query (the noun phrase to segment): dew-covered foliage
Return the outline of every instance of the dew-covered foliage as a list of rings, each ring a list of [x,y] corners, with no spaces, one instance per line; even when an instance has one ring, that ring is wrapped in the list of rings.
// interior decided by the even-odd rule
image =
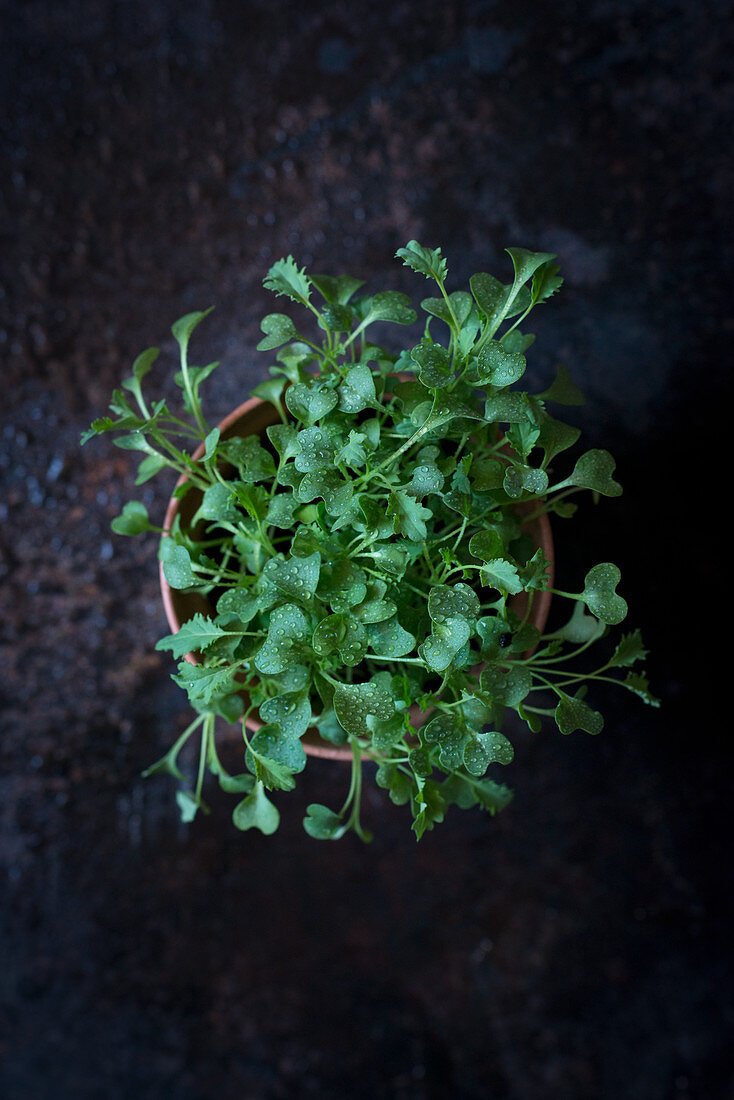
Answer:
[[[211,614],[197,613],[158,645],[180,661],[175,677],[198,716],[148,774],[168,771],[181,781],[177,802],[186,821],[207,808],[202,794],[207,770],[238,800],[232,815],[237,828],[275,832],[280,813],[266,792],[292,789],[307,760],[301,740],[309,729],[352,752],[351,784],[340,811],[312,803],[303,825],[314,838],[337,838],[350,829],[368,839],[359,817],[364,756],[377,764],[376,780],[395,803],[408,805],[417,838],[443,819],[450,804],[497,812],[512,795],[496,774],[513,760],[513,747],[501,730],[506,711],[513,711],[536,733],[547,715],[562,733],[600,733],[604,719],[585,698],[589,682],[613,680],[655,706],[644,675],[631,669],[646,656],[638,631],[623,635],[591,666],[583,655],[627,616],[617,567],[605,561],[590,568],[578,592],[551,591],[572,609],[566,625],[541,635],[532,610],[550,583],[549,562],[526,526],[545,512],[568,520],[578,492],[615,497],[621,493],[610,453],[594,449],[568,459],[581,434],[547,410],[584,400],[563,367],[548,390],[533,395],[520,388],[533,336],[520,328],[533,308],[549,299],[562,285],[554,255],[508,248],[514,275],[506,285],[488,273],[474,274],[467,289],[447,291],[447,263],[441,252],[410,241],[396,256],[435,286],[436,296],[423,299],[424,331],[420,341],[392,352],[368,340],[373,322],[412,326],[418,317],[407,295],[389,290],[367,294],[357,278],[308,275],[290,256],[273,264],[264,281],[268,290],[298,306],[305,322],[277,312],[264,317],[259,348],[276,359],[254,394],[273,408],[273,422],[263,437],[224,439],[204,416],[199,388],[217,364],[199,367],[189,364],[189,340],[209,311],[188,314],[172,326],[180,351],[181,411],[142,393],[158,349],[143,351],[110,403],[111,416],[96,421],[82,439],[114,429],[118,446],[143,453],[137,485],[170,468],[187,478],[176,495],[196,494],[196,514],[185,528],[178,519],[159,544],[164,574],[171,588],[206,596]],[[243,772],[231,776],[220,763],[215,740],[216,716],[243,726]],[[158,531],[140,501],[131,501],[112,525],[121,536]],[[200,768],[190,784],[179,769],[179,753],[193,735],[200,736]],[[263,725],[253,733],[246,720],[256,713]]]

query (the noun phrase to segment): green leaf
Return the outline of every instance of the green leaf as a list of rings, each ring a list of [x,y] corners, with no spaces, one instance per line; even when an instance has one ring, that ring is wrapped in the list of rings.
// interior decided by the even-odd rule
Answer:
[[[321,383],[303,383],[299,382],[290,386],[285,395],[285,402],[288,409],[295,417],[311,427],[335,408],[339,400],[337,392],[333,389],[327,388]]]
[[[515,273],[514,287],[518,287],[526,283],[535,272],[542,266],[555,259],[555,255],[541,252],[535,253],[522,248],[514,247],[505,250],[511,257]]]
[[[364,281],[348,275],[334,277],[322,275],[311,275],[310,278],[312,283],[327,302],[346,305],[358,289],[364,285]]]
[[[257,350],[264,351],[276,348],[297,338],[298,335],[294,324],[289,316],[279,313],[273,313],[264,317],[260,324],[261,330],[267,335],[257,344]]]
[[[334,457],[334,446],[332,436],[325,429],[318,427],[309,427],[298,433],[298,452],[295,458],[295,466],[298,471],[305,473],[332,468]]]
[[[220,429],[216,427],[209,432],[204,441],[204,459],[209,460],[215,452],[220,438]]]
[[[405,491],[416,499],[420,499],[432,493],[440,493],[444,483],[444,476],[436,465],[424,463],[415,467],[412,473],[411,480]]]
[[[287,380],[283,377],[273,377],[263,381],[252,389],[251,395],[272,404],[278,409],[280,409],[280,402]]]
[[[644,647],[641,634],[638,629],[628,634],[622,636],[609,663],[612,667],[626,667],[634,665],[638,661],[644,660],[649,651]]]
[[[359,363],[347,370],[344,382],[339,387],[339,407],[341,411],[353,415],[361,412],[366,408],[378,406],[373,373],[367,364]]]
[[[487,561],[481,572],[482,583],[499,591],[513,595],[517,594],[523,590],[523,585],[516,566],[503,558],[497,558]]]
[[[542,495],[548,487],[548,476],[544,470],[522,464],[516,464],[507,468],[503,481],[503,487],[508,496],[514,499],[519,499],[525,492],[534,495]]]
[[[146,531],[156,529],[150,522],[147,510],[143,503],[139,501],[129,501],[124,505],[122,513],[111,521],[111,528],[117,535],[134,536]]]
[[[410,298],[402,292],[388,291],[377,293],[368,300],[368,316],[371,321],[383,320],[404,325],[414,324],[418,316],[411,305]]]
[[[312,803],[307,806],[307,816],[303,821],[303,826],[307,834],[316,839],[337,839],[345,833],[346,827],[339,816],[325,806],[317,803]]]
[[[280,493],[271,498],[265,520],[268,525],[287,530],[291,529],[296,525],[295,512],[300,506],[300,502],[291,493]]]
[[[219,450],[222,457],[228,462],[237,467],[242,481],[248,484],[253,484],[260,481],[271,481],[275,474],[275,466],[272,455],[261,445],[259,440],[255,435],[227,440],[220,444]]]
[[[561,733],[567,735],[577,730],[582,730],[593,735],[599,734],[603,730],[604,720],[601,714],[590,707],[579,697],[570,697],[559,689],[555,689],[560,699],[554,713],[555,721]]]
[[[194,576],[191,565],[191,560],[188,550],[182,546],[176,546],[168,555],[167,560],[163,560],[163,571],[165,579],[172,588],[180,590],[194,586],[198,579]]]
[[[243,518],[235,504],[235,488],[233,483],[224,483],[216,482],[204,491],[200,505],[192,520],[192,528],[201,520],[216,521],[234,523]]]
[[[444,347],[439,344],[430,342],[419,344],[411,350],[411,357],[419,368],[418,372],[421,383],[428,389],[442,389],[450,385],[454,377],[450,356]]]
[[[140,462],[134,485],[138,486],[145,483],[162,470],[168,466],[168,461],[164,456],[158,455],[148,455]]]
[[[395,709],[393,698],[389,688],[390,677],[389,673],[379,673],[369,681],[361,684],[341,684],[334,689],[333,705],[339,722],[348,733],[358,737],[368,737],[370,733],[370,722],[375,720],[386,721],[393,716]]]
[[[303,707],[298,714],[298,707],[292,699],[293,707],[289,707],[287,696],[299,693],[286,693],[274,699],[267,700],[261,705],[260,712],[264,719],[265,714],[276,713],[279,717],[278,724],[270,723],[261,727],[250,739],[245,757],[248,768],[255,771],[268,787],[276,786],[285,789],[292,789],[295,783],[292,773],[300,773],[305,768],[307,759],[300,737],[302,733],[291,732],[301,728],[304,716]],[[270,773],[267,777],[264,770]]]
[[[347,443],[336,453],[335,462],[340,465],[344,464],[354,469],[360,469],[366,464],[367,454],[364,446],[367,436],[361,432],[356,431],[352,429],[349,433],[349,437]]]
[[[180,812],[181,821],[186,824],[190,823],[194,820],[199,809],[204,807],[200,799],[195,796],[193,792],[186,790],[178,790],[176,793],[176,799]]]
[[[255,667],[261,672],[267,675],[275,675],[298,663],[298,648],[309,640],[310,634],[307,620],[302,610],[294,604],[286,604],[271,610],[267,639],[254,658]]]
[[[473,733],[466,743],[463,753],[463,761],[469,773],[475,776],[483,776],[491,763],[509,764],[513,760],[514,752],[512,745],[501,733],[493,730],[485,733]]]
[[[427,744],[434,744],[438,746],[439,759],[441,766],[447,769],[456,769],[462,764],[462,750],[468,735],[465,725],[457,719],[456,715],[442,712],[428,722],[421,731],[421,739]]]
[[[626,601],[616,593],[615,589],[621,578],[620,570],[612,563],[599,563],[586,574],[584,590],[580,597],[586,604],[591,612],[601,621],[610,625],[616,625],[625,619],[628,610]]]
[[[466,584],[458,583],[452,587],[445,585],[439,585],[432,588],[429,595],[428,608],[432,623],[431,634],[418,648],[419,654],[434,671],[445,671],[472,635],[480,606],[478,597]]]
[[[305,268],[299,269],[292,256],[290,255],[286,258],[281,258],[270,268],[263,282],[264,287],[279,296],[284,296],[303,305],[308,305],[312,284],[305,272]]]
[[[298,433],[293,425],[277,424],[269,426],[266,430],[267,435],[284,463],[294,457],[299,452]]]
[[[611,454],[605,450],[594,449],[587,452],[579,458],[572,473],[563,484],[574,485],[590,489],[607,497],[616,497],[622,494],[622,486],[611,477],[616,464]]]
[[[446,803],[439,785],[430,780],[426,780],[421,786],[418,793],[413,801],[413,806],[415,815],[412,828],[416,835],[417,841],[421,839],[425,832],[433,829],[434,825],[443,821],[446,809]]]
[[[484,562],[490,562],[500,557],[506,550],[501,536],[498,531],[492,528],[488,528],[473,535],[469,542],[468,548],[470,553]]]
[[[526,371],[526,361],[523,355],[507,351],[504,346],[496,341],[490,341],[481,351],[477,360],[475,385],[483,386],[490,385],[500,388],[508,387],[519,380]]]
[[[267,789],[292,790],[295,786],[293,771],[288,765],[262,753],[250,743],[245,756],[247,765],[255,776]]]
[[[177,659],[191,652],[204,651],[220,639],[237,636],[238,632],[225,631],[219,627],[210,619],[198,612],[189,620],[183,623],[177,634],[165,636],[157,642],[155,648],[160,651],[169,650]]]
[[[561,268],[547,260],[534,274],[531,289],[531,296],[533,304],[539,303],[549,298],[560,288],[564,281],[558,273]]]
[[[404,490],[397,489],[390,493],[387,509],[387,515],[394,517],[394,528],[397,533],[412,541],[420,542],[426,539],[427,535],[426,522],[432,518],[433,513],[423,506]]]
[[[444,283],[448,270],[446,260],[442,257],[440,248],[432,249],[426,248],[414,240],[410,240],[405,247],[397,250],[396,257],[403,260],[404,265],[409,267],[428,278],[432,278],[440,283]]]
[[[277,558],[268,560],[263,573],[267,580],[278,588],[283,595],[291,599],[301,600],[308,599],[314,594],[318,585],[320,569],[320,556],[318,550],[307,557],[297,557],[284,560]]]
[[[175,322],[172,327],[171,331],[181,350],[182,355],[185,357],[190,339],[194,330],[201,322],[206,317],[211,313],[214,307],[210,308],[202,312],[197,311],[187,314]]]
[[[242,831],[257,827],[264,835],[271,835],[277,830],[280,820],[279,812],[266,796],[263,783],[257,780],[253,792],[234,807],[232,817],[234,825]]]
[[[649,691],[649,684],[646,676],[636,673],[628,673],[625,679],[620,684],[641,698],[646,703],[656,708],[660,706],[660,700]]]
[[[580,602],[576,602],[572,615],[566,625],[548,636],[577,644],[582,644],[595,640],[603,635],[606,630],[605,624],[594,617],[587,614],[584,605]]]
[[[453,330],[462,327],[469,317],[473,306],[472,296],[464,291],[456,291],[448,295],[450,306],[444,298],[426,298],[421,303],[422,308],[428,313],[442,320]]]
[[[581,434],[580,429],[553,418],[542,411],[540,418],[540,425],[538,434],[536,438],[536,445],[544,451],[543,467],[547,466],[557,454],[573,446],[578,440]]]
[[[210,666],[194,665],[184,660],[178,664],[178,674],[172,677],[175,682],[186,691],[190,702],[196,707],[209,706],[215,696],[227,693],[235,688],[235,682],[234,677],[236,669],[231,665],[219,666]]]
[[[369,624],[367,628],[371,647],[375,653],[392,659],[406,656],[414,650],[416,643],[416,637],[401,626],[396,615],[388,619],[377,623]]]
[[[555,379],[549,388],[538,396],[543,399],[567,406],[579,406],[585,404],[585,399],[582,393],[574,384],[568,371],[563,365],[558,365]]]
[[[321,620],[314,631],[312,644],[315,651],[321,655],[326,655],[337,652],[345,665],[349,667],[357,666],[367,651],[368,643],[367,632],[361,622],[356,621],[346,614],[332,614]]]

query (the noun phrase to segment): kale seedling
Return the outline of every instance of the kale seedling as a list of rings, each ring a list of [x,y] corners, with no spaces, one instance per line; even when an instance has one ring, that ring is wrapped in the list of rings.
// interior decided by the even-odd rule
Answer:
[[[375,761],[377,782],[395,803],[409,805],[417,838],[440,822],[451,804],[497,812],[509,803],[512,791],[487,772],[512,761],[513,747],[501,729],[506,711],[515,711],[533,732],[548,715],[562,733],[602,731],[603,718],[584,697],[589,683],[611,680],[656,706],[645,677],[633,669],[646,655],[638,630],[621,637],[590,670],[583,654],[627,616],[616,565],[594,564],[578,592],[551,591],[573,605],[566,625],[542,635],[532,621],[533,603],[549,585],[549,562],[522,526],[532,516],[572,516],[575,493],[619,496],[611,454],[594,449],[567,460],[581,432],[548,413],[548,406],[579,404],[583,400],[563,367],[547,390],[533,395],[519,388],[533,336],[519,328],[533,309],[556,293],[562,281],[552,255],[508,248],[515,274],[507,285],[486,272],[473,275],[468,290],[446,291],[447,264],[441,252],[410,241],[396,256],[436,288],[420,305],[426,317],[422,339],[395,353],[368,340],[373,323],[411,326],[418,318],[407,295],[390,290],[364,295],[356,278],[308,275],[290,256],[275,263],[264,280],[266,288],[302,308],[308,325],[278,312],[264,317],[259,350],[277,352],[268,377],[253,393],[275,410],[265,436],[227,439],[205,419],[199,390],[218,364],[189,365],[189,339],[209,311],[188,314],[172,326],[180,351],[181,412],[144,397],[143,383],[159,352],[147,349],[112,398],[111,416],[96,421],[82,439],[107,431],[123,432],[114,443],[143,453],[137,485],[168,468],[186,477],[174,495],[198,494],[192,523],[176,522],[159,545],[164,574],[171,588],[202,594],[212,614],[197,613],[157,646],[181,660],[175,678],[198,715],[162,759],[145,773],[169,772],[182,782],[177,798],[185,821],[204,809],[203,786],[207,770],[238,800],[232,815],[237,828],[275,832],[280,814],[266,792],[292,789],[307,760],[301,738],[314,726],[324,740],[351,748],[351,784],[341,809],[312,804],[303,825],[314,838],[337,838],[350,829],[367,840],[360,818],[363,758]],[[242,723],[245,771],[231,776],[220,761],[215,740],[215,716]],[[131,501],[112,525],[120,535],[157,531],[141,501]],[[200,738],[199,767],[190,784],[179,767],[180,750],[195,734]],[[409,709],[417,704],[429,719],[413,723]],[[257,712],[264,725],[256,729],[247,720]]]

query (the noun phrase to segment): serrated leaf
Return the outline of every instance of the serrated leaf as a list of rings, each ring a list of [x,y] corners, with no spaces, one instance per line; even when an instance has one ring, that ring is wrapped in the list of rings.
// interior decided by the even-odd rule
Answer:
[[[263,282],[264,287],[279,296],[284,296],[303,305],[308,305],[311,289],[311,281],[305,273],[305,268],[299,269],[292,256],[290,255],[286,258],[282,258],[271,266]]]
[[[212,620],[197,612],[190,620],[183,623],[176,634],[166,636],[157,642],[155,648],[160,651],[169,650],[177,659],[191,652],[204,651],[219,640],[231,636],[237,636],[237,632],[226,631],[217,626]]]
[[[582,730],[593,735],[599,734],[602,730],[604,725],[604,717],[578,697],[570,697],[558,689],[555,689],[560,699],[554,713],[556,723],[561,733],[567,735],[577,730]]]
[[[502,557],[488,560],[481,571],[482,583],[488,586],[511,595],[517,594],[523,590],[523,584],[519,577],[517,567]]]
[[[649,685],[647,677],[638,673],[629,673],[621,683],[626,688],[641,698],[646,703],[656,708],[660,706],[660,700],[650,692]]]
[[[432,278],[441,283],[445,280],[448,269],[446,261],[442,256],[440,248],[430,249],[423,246],[414,240],[410,240],[405,247],[397,250],[396,257],[402,259],[404,264],[427,278]]]
[[[641,633],[638,629],[630,633],[622,636],[609,663],[612,667],[630,667],[647,656],[648,651],[643,644]]]
[[[412,541],[420,542],[426,539],[427,535],[426,522],[432,518],[433,513],[405,491],[399,489],[391,492],[389,498],[387,508],[387,515],[394,518],[394,528],[397,533]]]
[[[226,694],[235,687],[234,675],[236,670],[230,665],[218,666],[210,666],[194,665],[184,660],[178,664],[178,674],[172,677],[174,681],[187,692],[190,702],[195,706],[208,706],[216,695]]]

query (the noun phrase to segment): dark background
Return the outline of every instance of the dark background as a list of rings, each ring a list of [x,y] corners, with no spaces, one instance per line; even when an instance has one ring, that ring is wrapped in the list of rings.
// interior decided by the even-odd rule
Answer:
[[[295,1097],[496,1100],[719,1100],[734,1095],[730,822],[732,754],[726,696],[709,717],[707,700],[722,694],[707,617],[730,601],[730,566],[716,533],[729,490],[725,375],[732,262],[725,235],[733,183],[722,152],[731,137],[730,33],[725,2],[628,0],[356,3],[28,1],[2,4],[2,478],[2,665],[0,1095],[10,1098],[265,1100]],[[555,523],[561,587],[576,588],[590,564],[609,559],[623,567],[623,591],[651,649],[652,683],[665,705],[653,712],[627,693],[594,693],[608,720],[601,737],[513,731],[518,755],[505,774],[518,795],[498,819],[455,811],[417,846],[406,814],[371,784],[365,813],[375,841],[313,842],[299,824],[308,801],[340,804],[346,784],[341,766],[312,760],[295,793],[278,799],[284,821],[276,838],[237,833],[229,821],[233,800],[208,788],[214,812],[189,828],[178,823],[172,782],[139,778],[189,720],[169,659],[152,648],[166,628],[159,599],[155,543],[113,537],[108,523],[133,492],[131,456],[100,439],[79,452],[78,438],[143,347],[158,343],[172,367],[171,321],[193,308],[218,307],[194,339],[201,361],[224,360],[208,391],[212,422],[243,399],[269,363],[256,349],[259,316],[274,307],[260,280],[271,262],[289,251],[316,271],[349,272],[422,297],[427,285],[391,258],[410,237],[445,248],[456,288],[476,269],[509,276],[506,244],[557,251],[568,283],[561,295],[532,316],[531,381],[544,384],[560,359],[587,394],[587,406],[571,412],[590,445],[613,449],[626,495],[583,508],[572,526]],[[150,511],[161,517],[171,484],[145,486]]]

